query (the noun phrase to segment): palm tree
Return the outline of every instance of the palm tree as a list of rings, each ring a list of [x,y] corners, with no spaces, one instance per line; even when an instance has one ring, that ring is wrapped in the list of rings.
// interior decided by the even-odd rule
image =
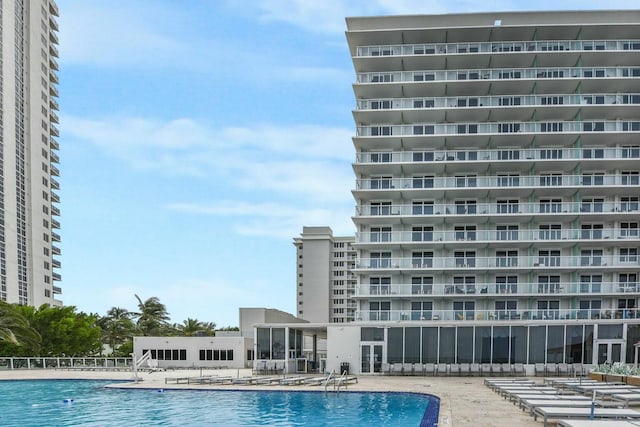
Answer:
[[[134,333],[136,326],[132,320],[133,314],[126,309],[118,307],[112,307],[109,311],[108,309],[106,316],[100,318],[98,323],[102,329],[102,339],[103,343],[108,344],[112,351],[114,351],[130,338]]]
[[[144,301],[136,294],[134,295],[138,301],[138,306],[139,312],[133,314],[137,317],[137,326],[143,336],[158,335],[168,326],[168,322],[170,318],[165,305],[161,303],[157,297],[151,297]]]
[[[4,341],[16,345],[22,345],[36,351],[40,346],[41,338],[39,334],[29,323],[26,317],[21,314],[14,305],[9,304],[0,300],[0,341]]]
[[[196,319],[188,318],[181,325],[179,324],[174,325],[175,329],[183,336],[215,336],[215,323],[211,322],[202,322]]]

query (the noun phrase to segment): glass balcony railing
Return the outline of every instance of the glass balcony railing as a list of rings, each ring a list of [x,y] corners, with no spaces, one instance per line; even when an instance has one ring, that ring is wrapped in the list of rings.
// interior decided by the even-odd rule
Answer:
[[[355,321],[462,321],[503,320],[507,321],[520,320],[556,320],[599,319],[615,319],[640,318],[640,310],[632,309],[532,309],[497,310],[493,309],[486,310],[476,309],[454,310],[384,310],[380,311],[372,310],[357,310],[354,317]]]
[[[539,295],[551,295],[555,296],[592,294],[590,297],[603,294],[626,294],[639,292],[640,288],[638,282],[556,282],[554,283],[520,283],[458,284],[454,283],[422,284],[362,284],[357,286],[355,296],[361,298],[376,297],[412,297],[418,299],[434,297],[449,297],[457,295],[471,295],[480,294],[489,296],[508,297]]]
[[[413,83],[448,82],[483,80],[533,80],[540,81],[546,79],[558,80],[565,79],[577,79],[634,78],[640,77],[640,67],[555,67],[551,68],[504,68],[437,70],[403,71],[382,71],[357,73],[357,84],[373,84]]]
[[[409,244],[414,243],[418,244],[431,242],[435,243],[460,242],[506,242],[510,241],[527,242],[543,241],[548,242],[568,240],[587,241],[599,241],[612,239],[619,240],[640,240],[639,228],[581,229],[525,229],[485,230],[481,229],[475,230],[469,230],[468,225],[464,231],[439,231],[427,230],[423,227],[418,231],[394,231],[356,232],[356,243],[364,244],[369,243],[398,243]]]
[[[640,50],[640,40],[567,40],[545,41],[516,41],[473,43],[442,43],[387,45],[361,46],[357,47],[356,57],[401,56],[414,55],[418,56],[429,55],[458,54],[510,53],[533,52],[564,52],[579,51],[583,52],[596,51],[619,51]]]
[[[556,189],[564,187],[582,187],[627,186],[640,186],[640,173],[635,171],[628,174],[608,174],[562,175],[558,174],[525,176],[516,175],[494,176],[473,176],[433,177],[429,176],[408,178],[395,178],[387,177],[356,180],[356,190],[377,190],[408,189],[425,190],[481,188],[485,189],[516,188],[530,188],[535,189],[547,187],[552,187]]]
[[[510,201],[487,203],[449,203],[415,202],[411,204],[384,204],[360,205],[356,207],[356,216],[415,216],[470,215],[527,215],[531,214],[542,215],[561,215],[569,213],[578,214],[598,214],[615,212],[620,213],[629,213],[635,215],[640,211],[640,205],[639,198],[635,197],[631,201],[619,202],[592,201],[578,202],[562,202],[551,199],[544,201],[525,203]]]
[[[566,256],[562,255],[538,256],[493,256],[487,257],[457,256],[444,256],[418,258],[409,256],[405,257],[373,258],[361,258],[356,264],[355,269],[370,270],[383,270],[406,269],[424,270],[455,269],[462,271],[480,269],[563,269],[577,269],[597,267],[638,268],[640,264],[637,255],[631,256],[597,255],[593,256]]]
[[[422,136],[453,135],[478,134],[484,135],[499,134],[544,134],[602,132],[640,132],[640,121],[618,121],[601,120],[597,121],[573,121],[539,122],[466,123],[449,124],[437,123],[417,123],[409,125],[401,125],[385,124],[361,126],[357,126],[356,137]]]
[[[357,110],[374,110],[415,109],[461,108],[486,107],[507,107],[512,108],[516,107],[539,106],[551,107],[556,106],[578,106],[582,107],[590,105],[621,105],[640,104],[640,94],[634,93],[625,93],[623,94],[583,94],[579,95],[561,94],[529,95],[477,96],[449,97],[388,98],[382,99],[363,99],[357,101]]]
[[[448,162],[515,161],[529,162],[533,161],[596,160],[640,159],[640,146],[633,147],[605,148],[558,148],[524,149],[462,150],[444,150],[385,152],[360,152],[356,154],[356,164],[405,163]]]

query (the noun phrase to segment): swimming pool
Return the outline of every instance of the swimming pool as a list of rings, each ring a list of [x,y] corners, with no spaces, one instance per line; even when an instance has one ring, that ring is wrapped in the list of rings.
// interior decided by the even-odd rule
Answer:
[[[0,381],[0,425],[25,427],[36,426],[103,426],[107,425],[128,426],[186,426],[220,425],[225,426],[303,426],[307,427],[324,426],[414,426],[427,427],[436,426],[440,402],[437,398],[418,394],[404,393],[370,393],[352,392],[328,393],[303,391],[297,392],[269,391],[207,391],[140,389],[136,390],[104,388],[105,384],[114,382],[83,380],[43,380],[39,381]]]

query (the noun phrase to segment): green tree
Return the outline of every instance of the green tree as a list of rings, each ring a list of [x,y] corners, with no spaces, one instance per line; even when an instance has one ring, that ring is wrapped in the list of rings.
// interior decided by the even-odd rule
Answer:
[[[98,325],[102,328],[102,342],[110,347],[111,350],[115,352],[122,344],[128,341],[131,341],[131,337],[136,333],[136,326],[132,319],[133,315],[126,309],[118,307],[113,307],[107,311],[106,316],[101,317],[98,321]]]
[[[170,318],[165,305],[161,303],[157,297],[151,297],[144,301],[136,294],[135,296],[138,302],[138,312],[134,314],[137,318],[137,326],[140,333],[144,336],[151,336],[155,335],[160,336],[170,334],[170,326],[168,322]]]
[[[173,325],[179,334],[183,336],[215,336],[215,323],[211,322],[202,322],[196,319],[188,318],[180,325],[180,324]]]
[[[10,346],[21,346],[32,351],[38,351],[40,346],[41,338],[40,334],[30,325],[28,319],[20,313],[18,306],[0,301],[0,342]]]

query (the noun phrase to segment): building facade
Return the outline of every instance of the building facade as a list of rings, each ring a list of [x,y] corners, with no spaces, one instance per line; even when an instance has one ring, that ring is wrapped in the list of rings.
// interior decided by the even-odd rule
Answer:
[[[57,56],[58,8],[53,0],[13,0],[0,3],[2,74],[0,124],[0,178],[0,299],[7,302],[38,306],[45,303],[61,305],[56,296],[62,292],[58,284],[61,278],[57,271],[60,267],[59,233],[58,182],[58,124]]]
[[[303,231],[300,237],[293,240],[296,247],[296,261],[297,295],[296,299],[297,317],[311,322],[322,323],[341,323],[353,321],[356,309],[356,303],[353,297],[356,285],[356,279],[352,271],[355,266],[356,253],[353,245],[354,237],[334,237],[330,227],[303,227]]]
[[[347,18],[347,38],[355,69],[356,175],[355,212],[357,262],[353,272],[357,276],[355,321],[364,323],[359,359],[363,369],[379,369],[380,362],[443,363],[477,362],[524,363],[601,363],[605,361],[630,361],[638,334],[640,147],[640,11],[600,11],[596,12],[543,12]],[[380,326],[380,333],[371,330],[371,326]]]

